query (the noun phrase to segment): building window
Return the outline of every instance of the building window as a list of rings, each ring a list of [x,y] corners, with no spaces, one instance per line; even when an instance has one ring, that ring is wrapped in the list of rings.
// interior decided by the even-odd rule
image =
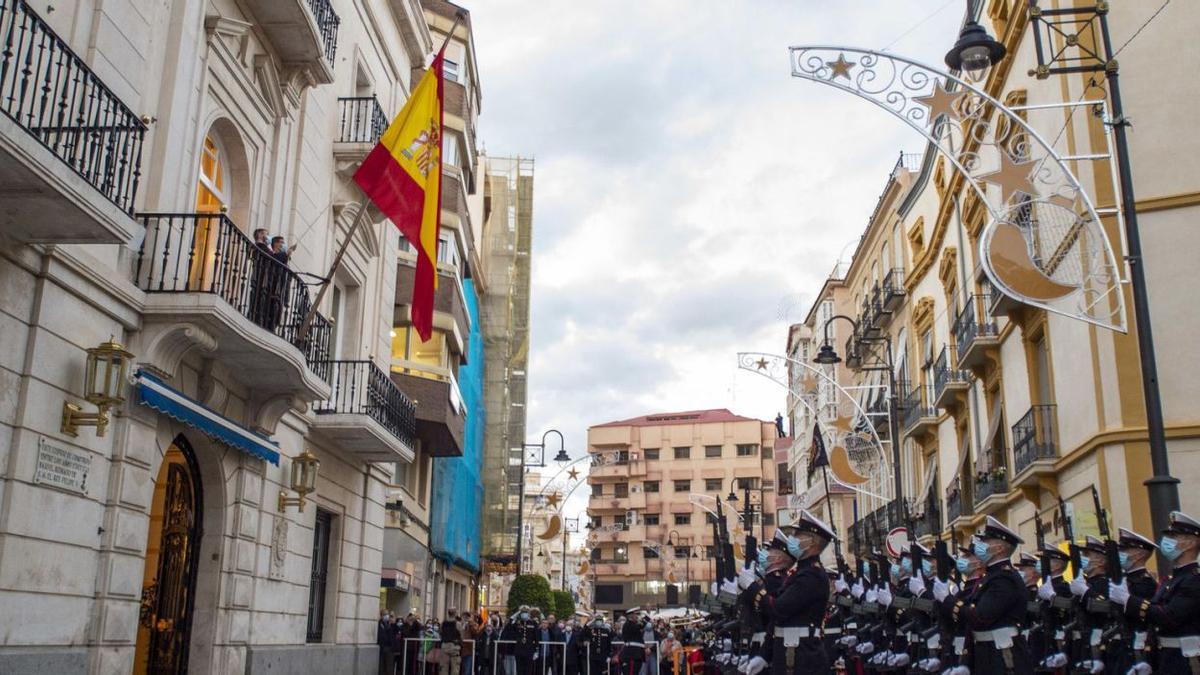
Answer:
[[[448,81],[460,82],[460,66],[457,62],[447,59],[443,59],[443,65],[444,79]]]
[[[644,484],[644,492],[649,493],[658,493],[660,490],[660,481],[646,481]]]
[[[722,455],[722,447],[718,445],[710,445],[705,447],[705,458],[720,458]]]
[[[602,527],[603,523],[603,516],[594,516],[591,522],[593,530]]]
[[[707,545],[704,547],[705,553],[705,557],[708,559],[714,559],[717,557],[716,552],[716,547],[713,545]]]
[[[406,325],[398,325],[392,330],[391,341],[392,360],[391,371],[400,373],[444,381],[448,379],[449,370],[449,350],[444,331],[435,328],[431,330],[430,340],[422,342],[414,327]]]
[[[617,465],[625,465],[629,463],[629,451],[625,450],[621,450],[616,453],[617,457]]]
[[[763,526],[775,526],[775,515],[772,513],[764,513],[763,516]]]
[[[675,480],[674,483],[674,490],[677,492],[690,492],[690,480]]]
[[[711,513],[706,512],[705,516],[706,524],[711,525],[717,522],[716,516]]]
[[[674,514],[674,525],[690,525],[691,521],[691,514]]]
[[[603,496],[605,493],[605,489],[604,491],[605,484],[601,483],[599,484],[595,484],[593,490],[593,496]]]
[[[660,456],[660,448],[644,448],[645,459],[648,461],[652,461],[659,460]]]
[[[618,546],[614,551],[614,562],[623,563],[628,563],[628,552],[627,547],[623,546]]]
[[[197,211],[201,213],[219,213],[221,208],[229,205],[229,199],[226,191],[224,161],[224,157],[218,142],[212,135],[205,136],[202,153],[197,191]]]
[[[614,486],[614,496],[618,498],[623,498],[628,497],[629,491],[628,487],[628,483],[616,483]]]
[[[679,559],[687,559],[690,555],[690,546],[674,546],[674,558]]]
[[[759,446],[756,444],[739,444],[737,447],[737,457],[748,457],[758,455],[759,451]]]
[[[660,524],[660,516],[657,514],[648,514],[643,516],[643,521],[646,526],[655,526]]]
[[[660,557],[658,551],[652,548],[648,547],[643,547],[643,559],[657,559]]]
[[[722,488],[722,479],[718,478],[711,478],[709,479],[705,479],[705,492],[719,492]]]
[[[736,478],[736,486],[738,490],[747,490],[745,489],[756,490],[758,487],[758,478],[754,477],[749,477],[745,478]]]
[[[622,530],[626,529],[626,517],[623,515],[619,515],[613,517],[614,524],[618,530]]]
[[[773,449],[769,446],[763,446],[761,453],[762,458],[769,459],[773,458]]]
[[[674,455],[674,459],[678,460],[681,459],[690,459],[690,447],[673,447]]]
[[[329,565],[330,538],[333,518],[331,513],[318,508],[314,524],[307,623],[307,642],[321,642],[323,638],[327,581]]]

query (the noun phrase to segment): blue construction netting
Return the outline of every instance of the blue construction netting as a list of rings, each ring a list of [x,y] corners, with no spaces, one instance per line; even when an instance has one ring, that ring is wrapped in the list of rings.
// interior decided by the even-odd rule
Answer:
[[[485,414],[483,394],[484,350],[476,291],[472,280],[465,279],[464,288],[471,325],[468,341],[467,364],[459,369],[458,383],[467,414],[463,438],[463,453],[461,457],[438,458],[434,460],[432,499],[431,549],[435,557],[478,573],[480,567],[480,543],[481,535],[483,438],[485,425]]]

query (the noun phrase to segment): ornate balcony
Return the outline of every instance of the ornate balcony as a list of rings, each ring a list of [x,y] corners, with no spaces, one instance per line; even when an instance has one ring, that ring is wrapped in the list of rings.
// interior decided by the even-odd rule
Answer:
[[[972,296],[959,313],[952,328],[958,352],[958,369],[968,369],[982,364],[988,349],[999,346],[999,333],[997,323],[986,311],[989,301],[989,296],[985,294],[977,294]]]
[[[904,270],[900,268],[893,268],[885,274],[881,287],[881,306],[890,312],[896,312],[901,305],[906,295]]]
[[[333,82],[332,66],[336,55],[337,37],[340,20],[334,11],[330,0],[243,0],[243,4],[247,7],[285,65],[302,67],[308,70],[320,85]]]
[[[307,401],[328,399],[331,391],[330,323],[317,312],[306,335],[301,336],[301,325],[312,306],[307,286],[296,273],[261,250],[224,214],[179,213],[175,214],[139,214],[147,232],[134,262],[134,283],[146,293],[145,361],[171,378],[184,353],[194,346],[211,353],[220,366],[254,390],[294,394]]]
[[[1012,428],[1015,473],[1013,477],[1013,487],[1018,487],[1039,475],[1053,473],[1055,463],[1059,456],[1057,441],[1056,405],[1051,404],[1033,406]]]
[[[1003,466],[989,472],[976,475],[974,485],[974,513],[979,514],[989,513],[1005,501],[1009,488],[1007,477],[1007,471]]]
[[[0,2],[0,32],[6,41],[0,60],[0,174],[0,209],[4,214],[0,231],[17,241],[36,243],[133,243],[141,232],[133,213],[138,184],[145,123],[113,93],[25,1]]]
[[[387,128],[389,121],[375,96],[365,97],[344,97],[338,99],[340,112],[338,128],[333,145],[333,153],[339,172],[351,173],[357,169]]]
[[[970,520],[974,512],[972,501],[964,500],[960,485],[960,481],[957,477],[951,482],[946,495],[946,522],[948,527],[952,529],[959,529],[969,526]]]
[[[313,430],[323,436],[332,444],[367,461],[412,461],[415,451],[416,426],[415,405],[393,382],[386,372],[370,361],[332,361],[328,363],[332,378],[332,395],[327,399],[312,406],[316,415]]]
[[[970,385],[967,371],[958,368],[954,346],[945,346],[941,351],[935,361],[934,370],[934,406],[945,409],[953,403],[957,394],[968,391]]]
[[[938,414],[936,409],[932,404],[933,395],[931,385],[915,385],[905,396],[903,404],[903,427],[906,434],[910,436],[916,436],[921,434],[936,425]]]

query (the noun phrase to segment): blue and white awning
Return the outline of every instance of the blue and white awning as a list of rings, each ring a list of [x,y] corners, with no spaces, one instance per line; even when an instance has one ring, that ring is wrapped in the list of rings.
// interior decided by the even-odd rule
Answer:
[[[230,420],[143,371],[139,371],[135,376],[142,404],[192,427],[218,441],[275,464],[279,465],[279,447],[277,443]]]

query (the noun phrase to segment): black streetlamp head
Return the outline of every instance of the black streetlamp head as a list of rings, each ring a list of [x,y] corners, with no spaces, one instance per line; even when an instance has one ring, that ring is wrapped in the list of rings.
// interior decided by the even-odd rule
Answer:
[[[945,56],[945,64],[953,70],[972,72],[982,71],[999,62],[1006,54],[1005,46],[991,37],[981,25],[972,20],[964,25],[955,44]]]
[[[565,448],[560,448],[560,449],[556,456],[554,457],[554,461],[560,463],[565,463],[571,460],[570,456],[566,453]]]
[[[821,365],[833,365],[841,362],[841,359],[830,343],[826,342],[821,346],[817,355],[814,359],[814,362]]]
[[[730,492],[726,499],[727,502],[734,503],[738,501],[738,497],[732,487]]]

